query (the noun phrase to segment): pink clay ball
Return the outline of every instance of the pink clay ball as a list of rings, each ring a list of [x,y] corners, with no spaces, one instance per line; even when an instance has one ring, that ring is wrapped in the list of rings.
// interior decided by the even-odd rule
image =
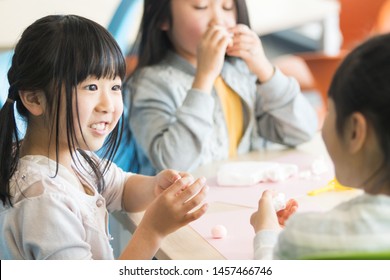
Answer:
[[[221,239],[227,236],[227,230],[225,226],[221,225],[215,225],[211,230],[212,237],[215,239]]]

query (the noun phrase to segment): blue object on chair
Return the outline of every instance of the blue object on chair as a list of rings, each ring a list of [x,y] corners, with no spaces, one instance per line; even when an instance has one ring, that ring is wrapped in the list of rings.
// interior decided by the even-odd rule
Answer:
[[[131,34],[135,34],[139,27],[134,21],[137,17],[137,13],[142,9],[143,0],[122,0],[119,5],[107,29],[111,33],[118,43],[123,53],[127,54],[130,49],[129,39]]]
[[[113,160],[114,163],[125,171],[129,172],[138,173],[139,171],[139,164],[137,159],[136,146],[134,137],[132,137],[132,133],[129,126],[128,117],[128,110],[125,109],[123,118],[120,120],[124,122],[124,127],[123,131],[122,138],[117,151]]]
[[[7,73],[11,65],[11,61],[13,53],[13,51],[7,51],[3,52],[0,52],[0,102],[1,108],[4,103],[8,95],[8,91],[9,85],[7,78]]]
[[[131,49],[130,37],[132,33],[138,31],[139,26],[133,22],[137,18],[137,14],[140,10],[142,8],[143,0],[122,0],[119,5],[107,29],[111,33],[118,43],[124,55]],[[129,100],[128,93],[123,92],[124,100],[124,115],[122,119],[124,128],[121,142],[118,148],[118,150],[113,160],[113,162],[125,171],[137,173],[139,172],[139,162],[137,158],[135,139],[132,135],[129,125],[128,116],[130,107],[128,103]]]
[[[0,108],[2,107],[8,96],[9,82],[8,84],[7,74],[12,62],[13,50],[8,51],[0,52]],[[19,138],[23,138],[25,133],[26,127],[26,125],[21,116],[17,113],[16,108],[15,110],[15,115],[17,126],[19,130]]]

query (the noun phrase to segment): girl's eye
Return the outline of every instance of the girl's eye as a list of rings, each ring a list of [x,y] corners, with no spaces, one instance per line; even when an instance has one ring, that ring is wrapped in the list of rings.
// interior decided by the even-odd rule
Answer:
[[[198,10],[203,10],[207,9],[207,6],[198,5],[193,7]]]
[[[88,90],[92,91],[96,91],[98,89],[97,85],[93,84],[89,85],[88,84],[85,88]]]
[[[223,5],[223,9],[227,11],[229,11],[233,10],[235,5],[234,2],[235,1],[225,1],[225,3]]]
[[[117,91],[121,91],[122,89],[121,85],[116,85],[112,87],[112,90]]]

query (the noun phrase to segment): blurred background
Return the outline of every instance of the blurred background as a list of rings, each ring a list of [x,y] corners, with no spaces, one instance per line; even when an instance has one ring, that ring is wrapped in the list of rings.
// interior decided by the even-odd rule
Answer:
[[[298,81],[304,94],[316,109],[321,121],[326,110],[326,96],[330,81],[339,63],[352,48],[367,38],[390,30],[390,0],[246,0],[251,22],[251,26],[261,38],[266,54],[277,67],[287,74],[295,77]],[[136,36],[143,9],[143,0],[65,0],[0,0],[0,107],[4,103],[8,92],[8,82],[6,76],[12,57],[13,49],[21,34],[26,27],[40,17],[51,14],[77,14],[91,19],[101,24],[109,30],[118,42],[124,54],[127,58],[128,74],[132,71],[137,61],[137,57],[129,53]],[[127,215],[115,214],[110,225],[111,234],[114,236],[113,245],[116,257],[127,242],[130,236],[127,230]]]

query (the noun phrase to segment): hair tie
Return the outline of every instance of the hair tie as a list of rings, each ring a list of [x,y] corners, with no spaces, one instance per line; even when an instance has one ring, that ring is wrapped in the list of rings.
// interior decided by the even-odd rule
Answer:
[[[12,99],[8,97],[6,101],[8,103],[13,104],[15,101]]]
[[[14,84],[10,86],[8,92],[8,96],[6,102],[12,104],[15,102],[15,92],[17,92],[17,89],[15,85]]]

